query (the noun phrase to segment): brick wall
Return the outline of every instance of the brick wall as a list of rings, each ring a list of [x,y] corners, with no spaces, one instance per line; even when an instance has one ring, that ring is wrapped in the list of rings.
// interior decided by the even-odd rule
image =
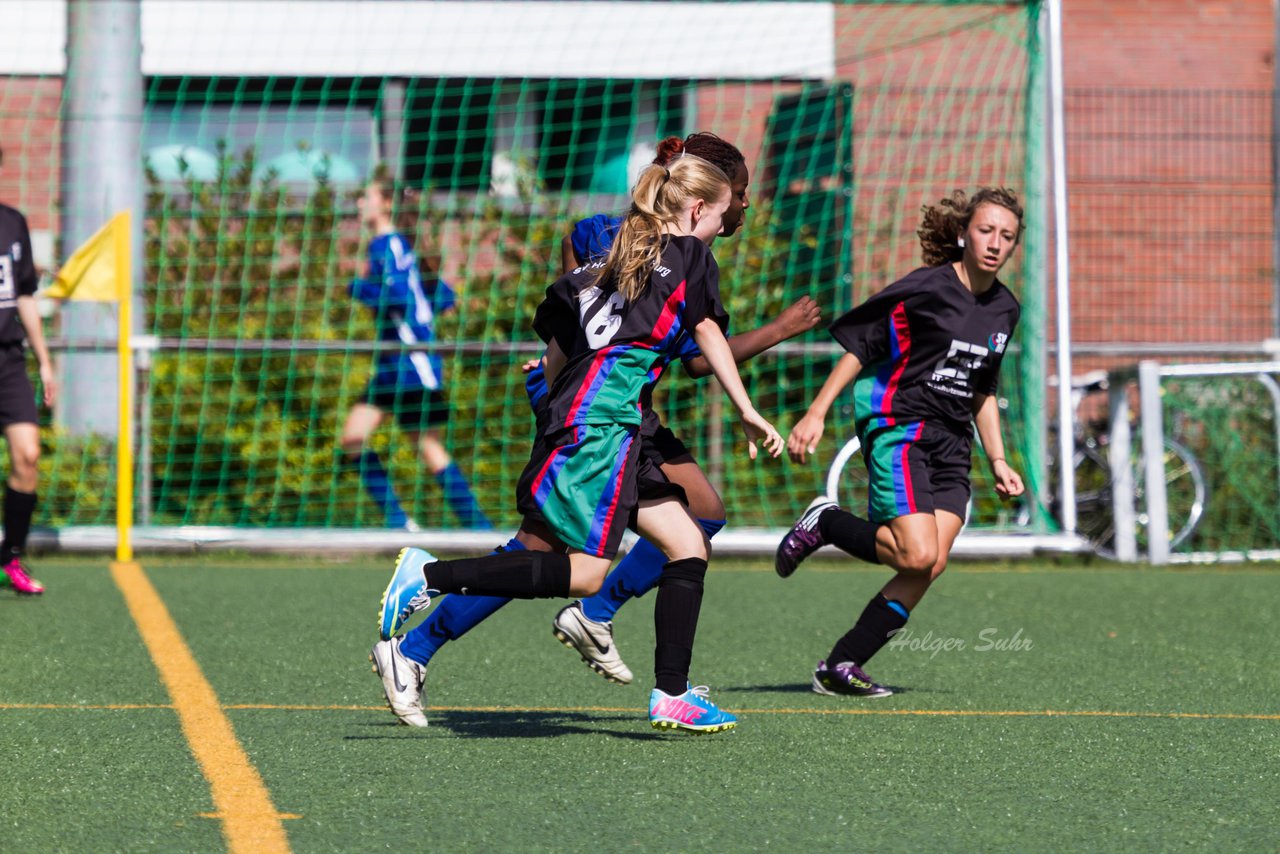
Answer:
[[[1271,250],[1270,101],[1273,54],[1273,14],[1270,0],[1215,2],[1188,0],[1064,0],[1064,73],[1068,89],[1067,110],[1074,341],[1078,344],[1109,342],[1256,342],[1269,335],[1271,302]]]

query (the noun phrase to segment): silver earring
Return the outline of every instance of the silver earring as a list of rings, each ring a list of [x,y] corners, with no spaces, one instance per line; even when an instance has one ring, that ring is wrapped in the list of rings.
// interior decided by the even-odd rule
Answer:
[[[962,237],[958,237],[956,242],[958,247],[963,248],[966,246],[964,238]]]

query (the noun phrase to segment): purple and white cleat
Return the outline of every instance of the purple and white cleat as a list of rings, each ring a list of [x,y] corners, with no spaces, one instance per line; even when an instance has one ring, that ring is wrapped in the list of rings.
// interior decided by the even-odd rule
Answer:
[[[815,693],[831,696],[855,696],[871,698],[885,697],[894,694],[890,688],[877,684],[857,665],[850,662],[842,662],[828,668],[825,661],[820,661],[813,675],[812,689]]]
[[[799,519],[783,538],[778,547],[775,556],[775,569],[778,575],[785,578],[793,574],[801,561],[826,544],[818,525],[819,518],[826,510],[838,507],[836,502],[825,496],[820,496],[813,500]]]

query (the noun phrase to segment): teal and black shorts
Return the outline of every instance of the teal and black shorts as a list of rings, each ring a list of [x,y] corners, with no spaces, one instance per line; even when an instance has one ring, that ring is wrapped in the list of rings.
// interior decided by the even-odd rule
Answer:
[[[964,520],[969,499],[972,438],[922,421],[873,428],[860,437],[869,477],[868,512],[871,522],[886,523],[897,517],[917,513],[933,513],[938,510],[950,511]]]
[[[599,557],[613,558],[617,552],[626,529],[634,524],[635,513],[640,500],[672,497],[687,503],[683,489],[667,480],[661,469],[662,457],[635,425],[578,425],[539,435],[517,487],[517,506],[523,515],[540,519],[569,547]]]

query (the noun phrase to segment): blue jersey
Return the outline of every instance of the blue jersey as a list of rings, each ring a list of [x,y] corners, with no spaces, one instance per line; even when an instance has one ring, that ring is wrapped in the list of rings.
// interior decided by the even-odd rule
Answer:
[[[578,264],[585,265],[604,259],[607,255],[623,219],[622,217],[603,214],[598,214],[577,222],[570,236],[571,244]]]
[[[408,241],[401,235],[393,233],[376,237],[368,246],[369,265],[366,277],[352,281],[349,287],[352,296],[374,312],[379,340],[411,344],[431,342],[434,338],[434,320],[436,315],[454,308],[456,298],[453,289],[442,280],[424,285],[419,272],[417,258]],[[381,351],[375,361],[374,385],[384,389],[422,388],[436,391],[444,383],[440,356],[419,350],[405,351]]]

